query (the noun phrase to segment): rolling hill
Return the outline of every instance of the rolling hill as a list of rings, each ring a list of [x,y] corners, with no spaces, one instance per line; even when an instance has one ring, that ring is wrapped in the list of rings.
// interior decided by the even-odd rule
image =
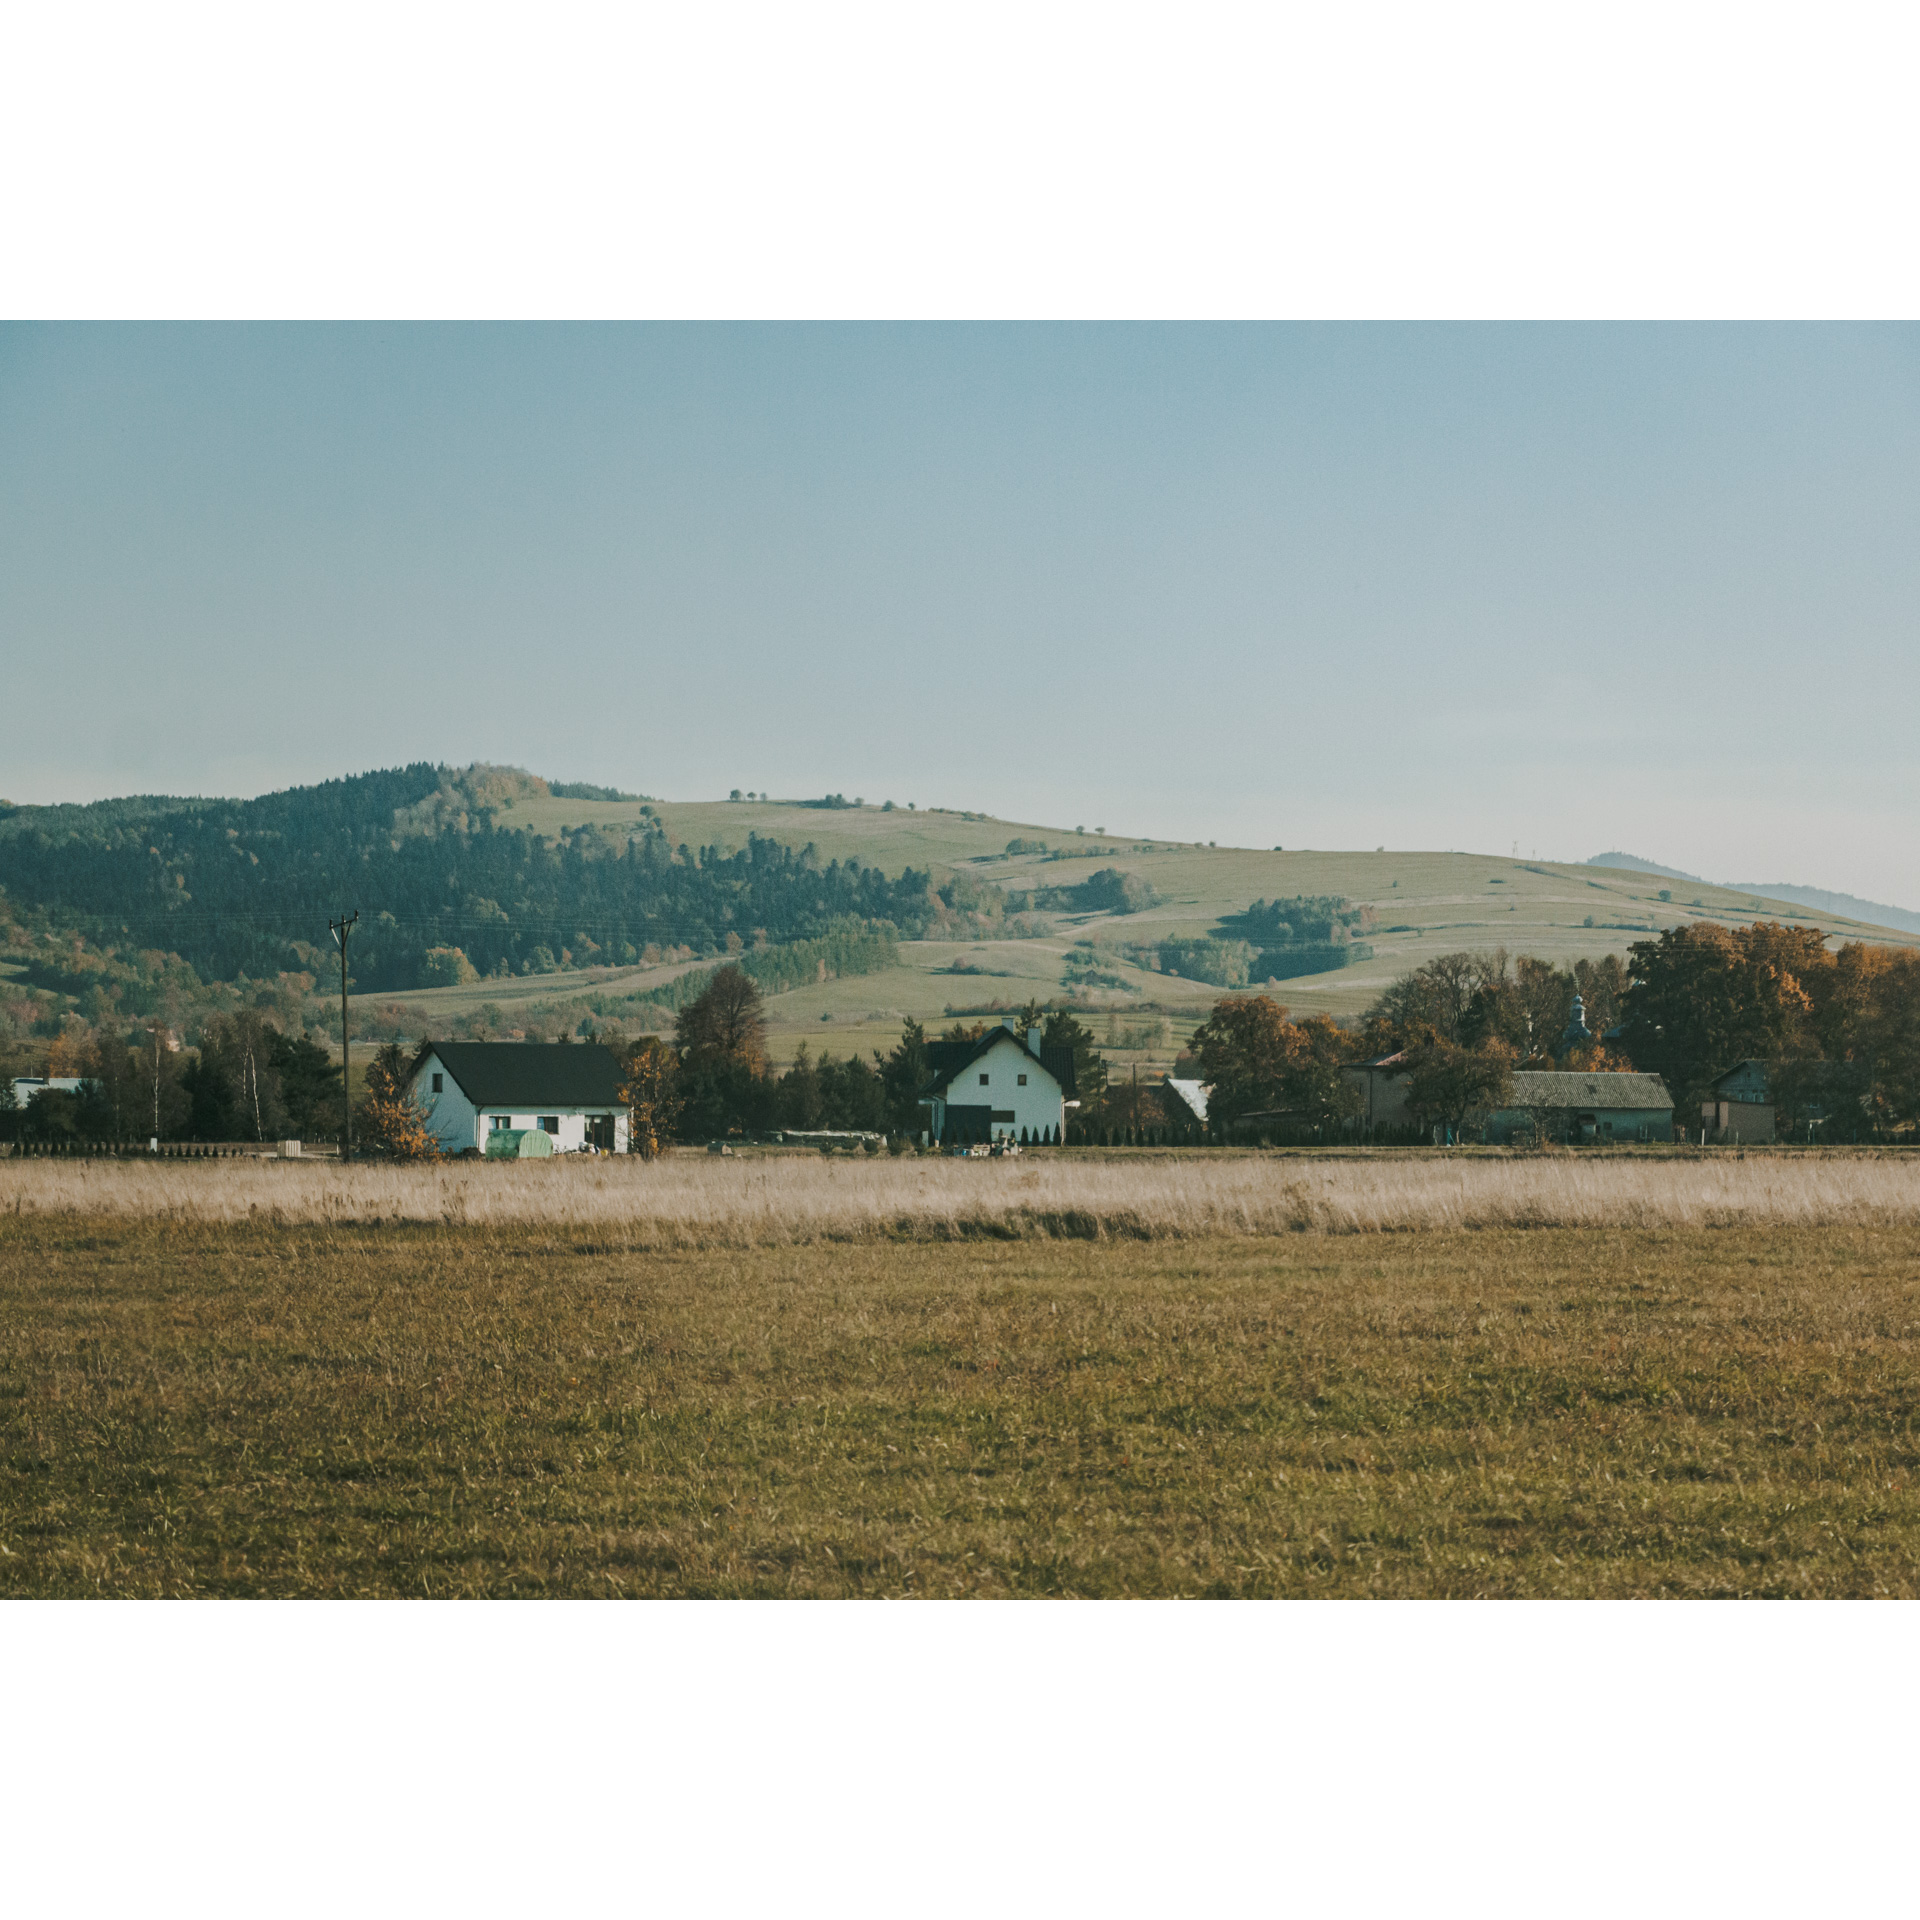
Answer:
[[[765,973],[775,1055],[890,1045],[905,1015],[933,1024],[1038,1000],[1073,1000],[1123,1065],[1164,1066],[1222,988],[1197,977],[1174,942],[1219,939],[1245,927],[1252,903],[1335,897],[1356,911],[1352,965],[1283,979],[1272,991],[1296,1009],[1356,1015],[1398,974],[1446,950],[1500,946],[1560,963],[1606,954],[1683,921],[1819,923],[1836,938],[1916,945],[1915,931],[1639,868],[1547,863],[1460,852],[1248,849],[1067,829],[967,812],[804,801],[675,801],[571,794],[513,769],[420,767],[244,802],[114,801],[96,808],[14,809],[0,819],[0,901],[19,924],[0,966],[21,989],[83,1005],[85,983],[46,959],[53,929],[73,928],[100,950],[197,942],[203,979],[231,946],[254,977],[305,980],[309,1019],[324,1028],[332,1008],[325,917],[345,903],[385,935],[356,949],[356,1032],[571,1031],[583,1025],[666,1026],[685,983],[733,946]],[[420,955],[460,947],[486,977],[425,986]],[[857,931],[879,921],[899,932],[894,965]],[[363,951],[379,958],[378,976],[360,976]],[[804,979],[778,955],[807,955]]]

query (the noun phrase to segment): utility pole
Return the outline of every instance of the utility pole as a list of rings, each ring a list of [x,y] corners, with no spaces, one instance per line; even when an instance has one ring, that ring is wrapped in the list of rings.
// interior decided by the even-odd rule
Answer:
[[[348,1002],[348,940],[350,932],[358,917],[357,909],[353,914],[329,921],[329,928],[340,950],[341,980],[343,1128],[341,1139],[341,1155],[343,1163],[350,1161],[352,1152]]]

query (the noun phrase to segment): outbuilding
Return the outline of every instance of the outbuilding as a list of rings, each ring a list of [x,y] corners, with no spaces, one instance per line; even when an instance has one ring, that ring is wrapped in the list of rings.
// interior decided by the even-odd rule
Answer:
[[[1410,1069],[1408,1051],[1401,1049],[1342,1069],[1342,1077],[1361,1094],[1364,1103],[1349,1124],[1368,1139],[1381,1128],[1408,1128],[1415,1124],[1409,1105]]]
[[[1711,1084],[1712,1099],[1702,1105],[1702,1129],[1715,1141],[1745,1143],[1772,1143],[1776,1137],[1776,1110],[1769,1096],[1769,1075],[1766,1061],[1749,1057],[1719,1076]]]
[[[44,1092],[62,1092],[79,1093],[87,1085],[83,1077],[62,1077],[24,1076],[13,1078],[11,1085],[16,1108],[24,1109],[37,1094]]]
[[[408,1084],[443,1152],[454,1154],[472,1150],[498,1157],[492,1137],[537,1132],[547,1135],[554,1153],[627,1152],[629,1112],[620,1100],[621,1068],[612,1050],[596,1043],[428,1042],[421,1045]],[[515,1140],[511,1157],[528,1157],[525,1145]]]
[[[1517,1136],[1556,1139],[1572,1143],[1639,1142],[1671,1143],[1673,1136],[1673,1102],[1659,1074],[1632,1072],[1514,1071],[1510,1104],[1488,1115],[1484,1137],[1488,1144],[1505,1144]]]
[[[1023,1042],[1011,1015],[975,1040],[929,1042],[927,1048],[930,1075],[918,1094],[923,1134],[933,1143],[951,1145],[1011,1140],[1057,1143],[1063,1136],[1067,1107],[1077,1105],[1071,1048],[1044,1047],[1038,1026],[1029,1030]]]
[[[1167,1075],[1160,1084],[1161,1105],[1167,1128],[1178,1136],[1191,1139],[1204,1135],[1207,1126],[1210,1086],[1200,1080]]]

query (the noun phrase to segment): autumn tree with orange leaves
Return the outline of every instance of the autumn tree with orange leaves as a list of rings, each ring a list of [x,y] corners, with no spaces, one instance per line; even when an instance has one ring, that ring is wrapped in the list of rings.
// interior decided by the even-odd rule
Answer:
[[[629,1151],[649,1160],[657,1157],[673,1132],[683,1104],[677,1087],[678,1063],[674,1052],[659,1037],[649,1035],[638,1040],[625,1054],[619,1098],[629,1109]]]
[[[1295,1023],[1284,1006],[1263,995],[1221,999],[1207,1022],[1193,1033],[1190,1048],[1198,1075],[1210,1083],[1209,1124],[1223,1128],[1251,1112],[1284,1111],[1319,1125],[1356,1112],[1363,1097],[1342,1072],[1352,1050],[1346,1036],[1322,1015]]]
[[[1698,922],[1665,930],[1658,939],[1632,945],[1623,1048],[1641,1070],[1661,1073],[1681,1113],[1690,1113],[1711,1096],[1712,1080],[1747,1057],[1773,1061],[1817,1052],[1816,996],[1830,989],[1833,961],[1818,930],[1762,922],[1743,929]]]
[[[441,1150],[436,1135],[430,1130],[426,1108],[410,1091],[410,1061],[404,1049],[394,1042],[381,1047],[367,1071],[366,1094],[356,1117],[356,1139],[366,1150],[399,1160],[418,1161],[439,1158]]]

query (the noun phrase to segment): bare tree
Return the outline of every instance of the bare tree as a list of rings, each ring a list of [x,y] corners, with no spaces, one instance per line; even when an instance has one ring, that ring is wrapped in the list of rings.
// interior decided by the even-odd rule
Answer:
[[[1404,1028],[1422,1022],[1434,1028],[1447,1042],[1458,1043],[1468,1007],[1481,989],[1506,984],[1508,976],[1508,957],[1504,947],[1490,951],[1463,951],[1440,955],[1389,986],[1370,1009],[1369,1017],[1383,1017]]]

